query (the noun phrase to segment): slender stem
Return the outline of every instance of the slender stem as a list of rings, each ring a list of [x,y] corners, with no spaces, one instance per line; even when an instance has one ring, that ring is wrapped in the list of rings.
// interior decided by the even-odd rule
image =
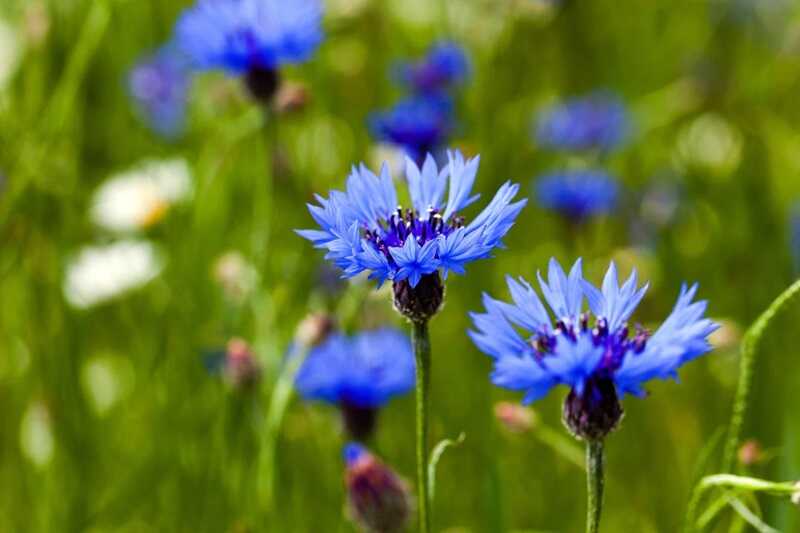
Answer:
[[[413,322],[412,339],[416,361],[416,450],[417,468],[418,512],[419,532],[428,533],[430,529],[430,522],[428,486],[428,425],[430,364],[431,354],[428,326],[427,321]]]
[[[604,461],[603,440],[586,441],[587,490],[587,533],[598,533],[602,508],[604,484]]]

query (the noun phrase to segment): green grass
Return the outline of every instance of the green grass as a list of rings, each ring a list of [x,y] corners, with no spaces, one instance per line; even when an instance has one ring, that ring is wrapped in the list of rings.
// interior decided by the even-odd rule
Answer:
[[[264,138],[262,118],[235,81],[211,74],[200,78],[193,88],[188,131],[173,144],[153,136],[131,111],[124,76],[137,58],[164,42],[184,2],[174,0],[5,0],[0,17],[19,32],[21,63],[0,93],[0,170],[6,177],[0,207],[0,531],[116,532],[187,531],[350,532],[344,516],[340,426],[334,410],[290,399],[275,447],[275,504],[270,508],[261,496],[267,414],[283,356],[300,320],[311,311],[349,308],[343,328],[398,321],[385,294],[352,287],[342,303],[314,286],[322,256],[290,230],[313,224],[304,206],[314,193],[342,186],[350,165],[371,158],[366,115],[400,96],[386,75],[395,59],[420,54],[435,38],[450,37],[468,46],[475,71],[459,102],[460,131],[453,144],[483,157],[476,188],[486,196],[508,178],[527,185],[536,174],[566,164],[565,158],[536,148],[528,135],[536,109],[563,96],[605,87],[619,92],[635,111],[636,133],[627,147],[601,162],[624,181],[629,198],[615,216],[590,223],[575,237],[557,218],[530,203],[494,259],[471,265],[468,276],[449,279],[446,308],[432,323],[431,442],[464,434],[466,440],[443,455],[436,474],[436,532],[579,531],[584,526],[584,473],[533,435],[509,435],[493,420],[494,401],[519,398],[489,385],[490,362],[467,339],[468,311],[479,309],[482,290],[502,295],[505,273],[533,276],[553,254],[564,262],[583,254],[588,278],[597,281],[610,257],[618,259],[624,274],[635,265],[653,284],[636,318],[649,325],[667,314],[683,281],[698,280],[713,317],[730,320],[744,330],[794,278],[787,232],[788,209],[800,195],[798,11],[760,21],[721,17],[725,2],[704,2],[564,1],[564,8],[544,13],[523,0],[369,1],[354,16],[341,15],[345,0],[330,1],[326,41],[313,61],[285,75],[307,85],[313,98],[302,112],[278,119],[276,153]],[[695,479],[721,470],[721,445],[697,473],[695,469],[706,443],[730,420],[739,363],[736,347],[715,352],[684,369],[680,383],[653,383],[648,400],[626,399],[623,427],[607,441],[605,531],[669,532],[679,530]],[[93,190],[110,175],[148,158],[183,157],[193,170],[194,197],[142,234],[165,250],[166,270],[146,287],[84,312],[66,304],[61,286],[69,259],[81,246],[113,241],[87,216]],[[763,335],[742,435],[778,451],[774,460],[738,473],[779,481],[800,479],[800,424],[794,408],[800,373],[796,310],[788,310]],[[678,183],[683,193],[677,218],[644,247],[634,247],[629,227],[638,195],[655,175]],[[203,367],[203,353],[240,335],[253,345],[265,368],[261,386],[247,395],[229,390]],[[411,396],[393,402],[382,414],[374,449],[410,481],[414,477],[414,404]],[[257,287],[237,304],[227,300],[211,273],[218,257],[231,249],[241,252],[259,271]],[[759,499],[763,520],[781,532],[798,530],[798,510],[781,499]],[[722,149],[697,137],[697,118],[720,118],[732,134]],[[560,394],[535,405],[545,425],[560,432]],[[31,5],[41,5],[51,24],[42,43],[30,39]],[[708,530],[730,531],[734,512],[723,512]]]

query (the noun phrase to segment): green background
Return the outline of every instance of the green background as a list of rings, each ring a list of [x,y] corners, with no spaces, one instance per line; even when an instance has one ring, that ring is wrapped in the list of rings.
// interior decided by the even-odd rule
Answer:
[[[583,473],[532,434],[510,435],[492,417],[495,401],[520,398],[489,385],[490,362],[466,337],[469,311],[479,310],[482,290],[503,298],[505,273],[533,278],[552,255],[569,264],[582,254],[587,278],[598,283],[611,257],[626,275],[634,265],[652,285],[635,318],[654,325],[668,313],[683,281],[698,281],[712,316],[742,330],[794,278],[788,232],[788,211],[800,192],[800,11],[792,2],[616,1],[564,1],[559,7],[526,0],[445,0],[330,1],[325,22],[326,40],[309,64],[287,70],[284,77],[305,83],[312,98],[303,111],[279,117],[269,140],[260,114],[235,80],[211,73],[195,80],[187,133],[171,144],[151,134],[131,110],[124,77],[135,61],[164,42],[185,2],[170,0],[5,0],[0,15],[17,32],[20,64],[0,94],[0,169],[6,176],[0,208],[0,530],[84,532],[208,531],[353,531],[344,514],[340,424],[333,408],[291,401],[276,447],[275,505],[271,511],[261,497],[264,419],[283,356],[298,323],[308,312],[350,306],[342,328],[400,322],[389,307],[390,294],[352,286],[344,296],[327,296],[315,286],[323,255],[290,230],[313,225],[304,205],[316,193],[342,186],[350,165],[365,160],[374,166],[365,117],[401,97],[387,75],[394,61],[419,54],[440,37],[454,39],[469,49],[474,76],[459,94],[459,131],[452,145],[483,157],[476,188],[487,199],[502,182],[512,178],[528,196],[532,178],[542,172],[586,163],[536,147],[529,134],[536,111],[561,98],[603,88],[618,92],[630,106],[635,126],[631,139],[620,152],[587,161],[611,170],[625,185],[625,199],[613,215],[576,229],[530,202],[494,259],[470,265],[467,276],[449,278],[446,308],[433,322],[432,436],[436,440],[465,432],[466,442],[444,455],[438,471],[435,530],[448,532],[581,531],[585,498]],[[627,398],[622,428],[609,438],[604,531],[678,531],[702,450],[729,419],[738,366],[737,348],[730,343],[681,371],[681,383],[653,382],[649,399]],[[62,284],[67,261],[81,246],[114,240],[88,219],[92,192],[104,179],[145,159],[184,157],[193,171],[194,197],[143,234],[165,250],[166,271],[146,287],[89,310],[74,310],[64,300]],[[772,458],[749,472],[775,480],[800,479],[800,420],[796,413],[800,365],[795,347],[797,313],[772,325],[761,356],[744,436],[758,438]],[[263,380],[255,392],[232,391],[204,368],[203,353],[222,346],[234,335],[250,341],[264,366]],[[413,397],[393,401],[382,415],[374,450],[408,479],[414,471]],[[680,202],[673,221],[654,230],[647,240],[635,239],[630,225],[646,211],[639,199],[655,179],[679,188]],[[211,275],[216,258],[230,249],[240,251],[259,271],[257,286],[241,302],[229,302]],[[760,501],[765,520],[781,531],[800,531],[799,511],[783,500]],[[543,422],[558,431],[562,389],[534,406]],[[31,440],[53,444],[46,461],[31,461]],[[97,384],[88,369],[99,360],[109,369],[110,382]],[[712,527],[725,532],[738,527],[725,511]],[[98,387],[115,398],[109,408],[97,409]],[[31,35],[42,21],[50,23],[44,38]],[[722,451],[716,447],[706,471],[713,471]]]

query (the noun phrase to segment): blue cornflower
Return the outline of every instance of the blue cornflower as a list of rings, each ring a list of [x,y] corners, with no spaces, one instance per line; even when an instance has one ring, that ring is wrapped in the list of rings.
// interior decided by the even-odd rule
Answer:
[[[539,204],[544,208],[556,211],[571,219],[579,222],[589,217],[608,213],[616,206],[619,193],[619,187],[616,180],[603,171],[583,169],[559,172],[542,176],[537,179],[534,184],[535,194]]]
[[[321,229],[297,231],[301,235],[328,252],[326,257],[340,268],[347,278],[366,271],[380,284],[388,280],[398,283],[407,281],[413,290],[423,278],[439,271],[446,277],[450,271],[463,275],[466,263],[488,257],[511,227],[526,200],[511,203],[520,186],[507,182],[502,185],[491,202],[475,219],[468,223],[459,213],[478,199],[479,195],[471,195],[479,164],[479,157],[465,160],[459,152],[448,152],[449,163],[440,170],[430,154],[421,169],[407,157],[406,172],[412,206],[406,209],[399,207],[396,189],[387,164],[383,166],[379,177],[362,165],[353,169],[347,181],[346,192],[333,190],[328,198],[317,196],[318,206],[309,204],[309,210]],[[446,200],[444,194],[450,184]]]
[[[312,349],[298,372],[295,384],[298,391],[305,399],[323,401],[340,407],[348,430],[354,438],[363,438],[369,435],[374,428],[376,411],[388,402],[392,397],[406,393],[415,386],[415,365],[411,345],[406,335],[396,329],[384,328],[360,333],[351,337],[338,333],[332,334],[321,344]]]
[[[554,149],[567,150],[576,150],[595,149],[607,151],[618,147],[626,138],[630,129],[628,113],[624,105],[618,98],[602,93],[596,93],[589,96],[571,100],[561,105],[555,106],[545,111],[540,117],[537,124],[536,135],[538,142],[544,146]]]
[[[628,321],[647,290],[647,285],[638,288],[636,271],[620,288],[615,265],[611,263],[600,290],[582,278],[581,259],[576,262],[567,276],[557,261],[551,259],[547,282],[538,275],[541,291],[556,321],[527,281],[506,279],[514,304],[497,301],[484,293],[485,313],[471,315],[476,329],[469,334],[479,349],[494,359],[493,383],[501,387],[525,392],[524,404],[543,398],[556,385],[566,385],[571,391],[565,404],[565,420],[576,435],[590,439],[601,438],[615,427],[622,414],[617,397],[627,394],[644,396],[643,383],[656,378],[675,378],[682,365],[712,350],[707,338],[718,326],[705,316],[706,301],[694,301],[697,285],[682,288],[673,311],[653,334],[637,325],[632,333]],[[590,313],[583,310],[584,297],[588,302]],[[517,328],[527,332],[524,337]]]
[[[454,86],[463,83],[469,75],[470,65],[465,50],[457,44],[452,42],[441,42],[432,47],[426,56],[419,61],[400,64],[397,70],[397,74],[401,82],[415,92],[423,94],[434,93]]]
[[[198,69],[221,69],[235,75],[243,74],[254,68],[275,69],[285,64],[299,63],[307,60],[322,41],[321,19],[322,15],[322,4],[317,0],[198,0],[197,4],[183,13],[177,24],[176,31],[177,40]]]
[[[167,45],[151,56],[138,63],[130,72],[128,78],[128,90],[138,112],[153,130],[164,137],[173,138],[181,133],[184,126],[188,92],[191,80],[191,75],[187,59],[172,45]]]
[[[373,113],[369,119],[370,131],[377,140],[398,146],[404,149],[407,155],[421,165],[426,154],[438,152],[446,143],[455,126],[452,99],[444,94],[427,95],[413,96],[396,103],[391,109]]]

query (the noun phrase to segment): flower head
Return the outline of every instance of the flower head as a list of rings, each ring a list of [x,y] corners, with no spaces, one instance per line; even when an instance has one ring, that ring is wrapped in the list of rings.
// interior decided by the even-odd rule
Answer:
[[[395,329],[386,328],[366,332],[350,337],[338,333],[330,335],[324,342],[311,350],[298,373],[295,384],[300,394],[307,399],[328,402],[341,408],[347,430],[354,438],[361,439],[370,435],[374,428],[377,411],[393,397],[407,392],[413,388],[415,380],[415,365],[410,343],[406,335]]]
[[[623,414],[616,397],[628,394],[645,396],[643,386],[648,380],[674,378],[682,365],[712,350],[707,338],[718,326],[705,316],[706,301],[694,301],[697,285],[682,288],[674,309],[654,334],[638,326],[631,328],[628,323],[648,286],[638,287],[636,272],[620,287],[615,264],[611,263],[600,290],[583,279],[580,259],[575,263],[568,276],[554,258],[550,263],[547,281],[538,275],[541,290],[550,312],[528,282],[523,279],[506,279],[514,303],[506,303],[484,295],[485,313],[472,313],[475,329],[469,334],[479,349],[494,359],[493,383],[501,387],[525,392],[524,404],[542,398],[556,385],[565,385],[571,389],[565,407],[565,419],[578,436],[591,439],[601,438],[615,427]],[[591,312],[583,312],[584,298]],[[516,329],[526,330],[525,337]]]
[[[163,261],[159,252],[149,241],[126,240],[103,246],[89,246],[82,248],[68,266],[65,276],[63,289],[66,300],[75,308],[88,308],[108,301],[124,293],[146,285],[159,274],[163,268]]]
[[[552,149],[573,150],[597,149],[607,151],[618,147],[626,138],[630,130],[629,118],[625,107],[621,101],[615,97],[602,93],[596,93],[586,97],[574,99],[545,111],[537,121],[536,136],[539,143]]]
[[[379,177],[362,165],[352,170],[345,192],[333,190],[327,199],[317,195],[318,205],[309,205],[309,210],[321,229],[297,231],[301,236],[313,242],[316,247],[327,250],[326,258],[338,266],[348,278],[365,271],[380,284],[388,280],[408,283],[413,289],[426,277],[440,272],[446,277],[449,272],[464,273],[466,263],[488,257],[511,227],[527,200],[512,202],[520,186],[507,182],[502,185],[491,202],[478,216],[468,222],[460,213],[479,198],[471,193],[479,165],[479,157],[465,160],[459,152],[449,152],[449,163],[440,170],[430,154],[421,168],[407,158],[406,172],[411,202],[408,208],[399,207],[397,193],[387,165],[383,166]]]
[[[424,58],[416,62],[402,63],[398,68],[397,73],[401,82],[415,92],[421,94],[433,93],[463,83],[469,75],[469,61],[464,49],[454,42],[441,42],[432,47]]]
[[[398,533],[405,530],[410,517],[412,506],[412,499],[408,485],[387,466],[362,446],[353,442],[345,446],[343,454],[346,466],[345,480],[348,498],[348,512],[352,520],[368,533]]]
[[[252,70],[274,70],[283,65],[306,61],[316,49],[322,40],[322,4],[317,0],[198,0],[197,4],[183,13],[176,26],[176,41],[191,59],[195,67],[201,69],[222,69],[233,75],[240,75]]]
[[[420,164],[427,153],[438,151],[446,142],[454,127],[453,105],[450,98],[442,94],[412,96],[395,104],[391,109],[374,113],[370,116],[369,123],[372,134],[376,140],[399,146],[405,150],[406,154]]]
[[[143,161],[132,169],[113,175],[96,190],[92,198],[91,217],[97,225],[112,232],[119,233],[133,232],[145,229],[161,221],[172,206],[188,198],[192,190],[192,176],[188,165],[184,159],[172,159],[168,160],[153,160]]]
[[[180,134],[184,126],[188,93],[191,77],[187,58],[177,50],[174,45],[167,45],[153,55],[139,62],[130,72],[128,78],[128,91],[138,112],[150,127],[157,133],[165,137],[172,138]]]
[[[534,184],[535,193],[538,202],[542,207],[559,212],[569,219],[579,222],[589,217],[609,212],[616,206],[619,190],[617,181],[604,172],[591,170],[576,170],[545,175],[538,178]]]

